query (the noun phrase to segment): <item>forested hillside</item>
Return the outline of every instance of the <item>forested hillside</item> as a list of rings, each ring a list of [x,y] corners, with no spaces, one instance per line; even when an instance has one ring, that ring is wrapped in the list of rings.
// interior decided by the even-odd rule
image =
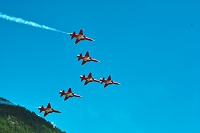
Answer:
[[[52,124],[41,117],[37,116],[34,112],[31,112],[25,108],[17,105],[12,104],[11,102],[3,98],[0,98],[0,133],[67,133],[62,131],[56,127],[55,128]]]

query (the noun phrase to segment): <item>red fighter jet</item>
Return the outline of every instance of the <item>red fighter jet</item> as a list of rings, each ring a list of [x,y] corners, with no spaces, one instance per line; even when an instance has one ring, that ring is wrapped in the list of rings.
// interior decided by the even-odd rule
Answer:
[[[72,40],[75,36],[76,40],[75,43],[76,45],[79,41],[84,40],[95,41],[91,38],[89,38],[84,35],[83,36],[83,31],[81,28],[79,34],[76,34],[75,31],[72,33],[70,33],[71,38]]]
[[[92,62],[101,62],[98,60],[94,59],[89,56],[89,52],[87,51],[85,55],[86,56],[82,56],[82,54],[78,55],[77,54],[78,62],[81,58],[83,60],[82,63],[83,66],[86,62],[94,61]]]
[[[56,110],[55,111],[52,107],[51,109],[51,105],[52,104],[48,103],[47,108],[44,108],[43,104],[42,107],[37,108],[40,110],[40,114],[43,110],[44,112],[45,110],[44,117],[50,113],[56,112],[57,113],[62,113],[60,111]]]
[[[86,85],[90,82],[101,82],[99,80],[95,79],[92,77],[92,73],[90,72],[87,78],[85,75],[80,75],[81,81],[82,82],[84,80],[86,80],[84,84],[85,85]]]
[[[65,101],[69,98],[72,97],[77,97],[82,98],[82,96],[78,95],[73,93],[71,88],[70,87],[66,93],[64,90],[63,90],[58,93],[60,93],[60,97],[62,97],[64,94],[65,96],[64,102]]]
[[[104,87],[105,89],[108,85],[113,84],[120,85],[120,83],[116,82],[112,80],[111,81],[111,76],[109,75],[107,79],[107,80],[104,78],[100,78],[100,82],[102,85],[103,81],[105,83]]]

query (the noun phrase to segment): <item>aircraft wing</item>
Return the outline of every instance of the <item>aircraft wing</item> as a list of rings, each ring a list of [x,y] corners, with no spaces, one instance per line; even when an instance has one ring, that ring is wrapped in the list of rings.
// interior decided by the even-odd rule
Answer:
[[[90,72],[88,76],[88,78],[91,78],[92,77],[92,73]]]
[[[48,102],[47,108],[51,108],[51,104],[49,103]]]
[[[111,76],[109,75],[107,80],[111,80]]]
[[[44,114],[44,118],[47,114],[48,116],[48,112],[45,112]]]
[[[109,85],[107,84],[105,84],[104,87],[105,88]]]
[[[70,89],[69,87],[68,92],[70,92],[71,94],[72,90],[71,87]]]
[[[87,61],[82,61],[82,65],[84,65],[86,62]]]
[[[89,52],[87,51],[85,55],[85,56],[89,57]]]
[[[83,35],[83,30],[81,29],[79,33],[79,34]]]
[[[76,44],[81,40],[78,39],[76,39],[75,44]]]
[[[85,81],[84,85],[86,85],[90,82]]]
[[[65,101],[70,97],[68,97],[66,96],[64,100]]]

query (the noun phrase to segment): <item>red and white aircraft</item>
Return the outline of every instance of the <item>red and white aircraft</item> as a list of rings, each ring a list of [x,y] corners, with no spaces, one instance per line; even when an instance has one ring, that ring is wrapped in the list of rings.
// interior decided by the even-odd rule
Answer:
[[[82,82],[84,80],[86,80],[84,84],[85,85],[86,85],[90,82],[101,82],[99,80],[95,79],[92,77],[92,73],[90,72],[87,78],[85,75],[80,75],[81,81]]]
[[[69,98],[72,97],[77,97],[81,98],[83,97],[77,94],[75,94],[73,93],[71,88],[70,87],[66,93],[64,90],[63,90],[59,92],[60,94],[60,96],[61,98],[64,94],[65,96],[64,102],[65,101]]]
[[[107,79],[103,78],[100,78],[100,82],[102,85],[103,81],[105,83],[104,87],[105,89],[108,85],[113,84],[120,85],[120,83],[116,82],[112,80],[111,81],[111,76],[109,75]]]
[[[79,41],[84,40],[95,41],[91,38],[86,37],[83,33],[83,31],[81,28],[78,35],[77,33],[76,35],[75,30],[72,34],[71,32],[70,35],[72,40],[75,36],[76,40],[75,43],[76,45]]]
[[[55,111],[52,107],[51,109],[51,105],[52,104],[48,103],[47,108],[44,108],[43,104],[42,107],[37,108],[40,110],[40,114],[43,110],[44,112],[45,110],[44,117],[50,113],[56,112],[57,113],[62,113],[60,111],[56,110]]]
[[[77,55],[78,61],[81,59],[83,60],[82,63],[83,66],[86,62],[94,61],[92,62],[99,62],[101,61],[91,58],[88,51],[87,51],[84,57],[81,52],[81,54],[80,55]]]

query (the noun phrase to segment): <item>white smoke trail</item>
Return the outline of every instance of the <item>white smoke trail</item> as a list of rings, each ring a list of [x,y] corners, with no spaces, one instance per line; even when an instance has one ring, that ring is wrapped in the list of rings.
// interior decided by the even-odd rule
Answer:
[[[47,26],[38,24],[34,22],[25,20],[21,18],[17,18],[12,16],[9,16],[0,12],[0,18],[4,19],[5,20],[14,21],[12,22],[20,23],[31,26],[44,29],[58,32],[66,34],[70,34],[71,33],[67,33],[53,28],[51,28]]]

